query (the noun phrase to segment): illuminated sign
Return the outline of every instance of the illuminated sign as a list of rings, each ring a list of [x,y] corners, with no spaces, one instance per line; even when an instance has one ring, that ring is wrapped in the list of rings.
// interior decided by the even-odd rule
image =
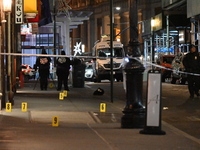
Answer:
[[[81,41],[80,43],[76,42],[76,45],[74,47],[74,53],[75,51],[74,56],[78,55],[77,54],[78,52],[81,56],[81,47],[80,49],[81,45]]]
[[[21,35],[33,34],[32,33],[32,27],[31,23],[26,23],[28,24],[22,24],[21,27]]]
[[[115,32],[116,30],[116,36],[117,34],[116,39],[118,41],[120,41],[120,37],[121,39],[120,34],[120,29],[116,29]]]
[[[37,6],[37,0],[24,0],[24,13],[38,13]]]
[[[15,14],[15,23],[18,24],[22,24],[23,22],[23,0],[16,0],[15,5],[15,11],[16,9]]]

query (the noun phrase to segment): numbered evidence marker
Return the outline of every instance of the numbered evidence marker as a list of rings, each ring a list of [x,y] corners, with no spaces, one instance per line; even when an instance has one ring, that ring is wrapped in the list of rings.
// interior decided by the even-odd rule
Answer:
[[[49,88],[53,88],[54,84],[53,86],[53,83],[49,83]]]
[[[57,116],[53,116],[52,119],[52,126],[54,127],[58,127],[59,125],[59,118]]]
[[[22,112],[26,112],[27,110],[27,102],[26,104],[25,102],[21,104],[21,108]]]
[[[12,104],[10,103],[6,103],[6,112],[11,112],[12,110]]]
[[[100,103],[100,112],[106,112],[106,103]]]
[[[66,97],[67,97],[68,92],[66,91],[68,90],[64,90],[63,92],[63,96]]]
[[[62,100],[64,99],[64,93],[59,93],[59,99]]]

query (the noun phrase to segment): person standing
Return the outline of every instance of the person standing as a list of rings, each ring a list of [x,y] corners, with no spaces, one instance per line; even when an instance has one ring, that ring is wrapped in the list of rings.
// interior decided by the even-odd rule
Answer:
[[[36,68],[34,69],[37,69],[37,67],[39,68],[39,72],[40,84],[40,89],[43,90],[47,90],[48,80],[50,72],[49,73],[51,58],[47,56],[41,56],[37,58],[36,61],[35,66]],[[42,49],[42,53],[41,54],[45,55],[47,54],[45,49]]]
[[[194,98],[194,95],[199,96],[200,80],[200,76],[191,74],[193,73],[196,74],[200,74],[200,55],[197,51],[195,45],[191,45],[189,46],[190,52],[186,54],[183,60],[183,64],[185,68],[185,71],[190,74],[187,75],[188,87],[189,92],[190,94],[190,98]]]
[[[57,91],[60,91],[62,88],[62,84],[64,84],[64,90],[70,91],[69,90],[68,83],[68,79],[69,73],[71,62],[69,58],[67,57],[59,57],[58,59],[57,57],[56,64],[57,64],[56,73],[58,77],[58,80]],[[66,51],[61,51],[61,55],[66,55],[65,52]]]

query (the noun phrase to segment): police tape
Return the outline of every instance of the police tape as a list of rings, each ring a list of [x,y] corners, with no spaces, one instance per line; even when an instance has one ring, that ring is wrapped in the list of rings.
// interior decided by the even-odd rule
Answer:
[[[39,57],[42,56],[47,57],[45,56],[52,57],[72,57],[70,58],[74,57],[77,58],[75,57],[80,58],[84,58],[88,56],[80,56],[66,55],[57,55],[43,54],[29,54],[15,53],[0,53],[0,55],[15,56],[30,56],[28,57],[33,56]],[[90,58],[92,57],[91,55]]]
[[[129,57],[136,60],[143,64],[145,64],[145,63],[150,65],[148,66],[155,66],[153,67],[158,68],[171,71],[176,74],[183,74],[187,75],[200,76],[200,74],[187,72],[178,70],[179,69],[173,69],[165,67],[162,66],[148,61],[142,61],[135,57]]]
[[[0,55],[15,56],[34,56],[38,57],[42,56],[55,57],[62,57],[77,58],[91,58],[96,59],[94,58],[99,59],[104,59],[119,58],[123,58],[121,57],[104,57],[88,56],[82,56],[66,55],[58,55],[42,54],[30,54],[14,53],[0,53]],[[161,66],[161,65],[156,64],[149,61],[142,60],[142,61],[138,58],[140,57],[133,57],[129,56],[131,57],[127,57],[125,58],[134,59],[138,61],[143,64],[149,64],[149,66],[153,66],[157,68],[168,70],[173,72],[177,74],[183,74],[187,75],[200,76],[200,74],[187,72],[176,70],[178,69],[173,69]]]

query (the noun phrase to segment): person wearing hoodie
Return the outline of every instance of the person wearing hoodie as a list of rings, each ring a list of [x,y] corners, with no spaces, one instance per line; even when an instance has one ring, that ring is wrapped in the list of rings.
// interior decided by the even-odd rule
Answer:
[[[69,73],[71,62],[69,58],[67,57],[58,57],[56,61],[57,66],[56,71],[56,72],[58,78],[58,82],[57,89],[59,92],[62,88],[62,83],[64,86],[64,90],[70,91],[69,90],[68,83],[68,79]],[[65,52],[66,51],[61,51],[61,55],[66,55]]]
[[[43,90],[47,90],[48,80],[50,72],[50,70],[49,72],[50,66],[51,58],[47,56],[41,56],[36,59],[35,68],[36,66],[35,71],[38,67],[40,69],[38,69],[40,81],[40,89]],[[44,49],[42,49],[42,53],[40,54],[47,55],[46,50]]]

